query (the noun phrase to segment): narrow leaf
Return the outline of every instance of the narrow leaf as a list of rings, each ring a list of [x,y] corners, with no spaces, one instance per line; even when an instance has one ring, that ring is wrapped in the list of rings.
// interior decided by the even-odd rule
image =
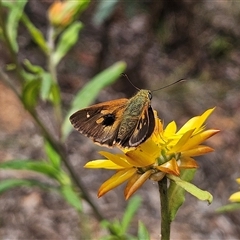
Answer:
[[[141,204],[141,198],[137,196],[133,196],[135,197],[131,198],[128,204],[124,214],[123,217],[121,225],[122,227],[122,233],[124,233],[126,232],[133,217],[136,212],[140,206]]]
[[[42,100],[45,101],[48,99],[51,92],[51,88],[53,83],[52,77],[51,77],[50,73],[46,72],[43,72],[41,75],[41,79],[42,79],[41,83],[40,94]]]
[[[60,179],[61,181],[61,175],[62,175],[58,170],[54,168],[49,164],[45,162],[32,160],[10,160],[12,161],[8,161],[1,163],[0,164],[0,168],[3,169],[11,169],[26,170],[35,171],[46,175],[59,181]]]
[[[75,192],[71,186],[67,185],[63,186],[62,185],[61,191],[62,195],[67,202],[77,210],[80,212],[82,211],[82,204],[80,196]]]
[[[228,204],[217,209],[216,212],[219,213],[231,212],[232,211],[240,210],[240,203],[230,203],[232,204]]]
[[[138,227],[138,240],[150,240],[150,235],[145,225],[140,221],[139,220]]]
[[[52,85],[51,86],[49,100],[51,100],[52,103],[56,106],[60,104],[61,100],[60,89],[59,85],[55,82],[52,81]]]
[[[40,89],[41,85],[41,81],[39,80],[32,80],[34,81],[27,82],[23,89],[22,94],[22,100],[24,104],[24,105],[27,109],[31,109],[35,107],[37,103]]]
[[[96,12],[93,19],[94,24],[98,26],[99,25],[100,25],[113,13],[114,9],[119,1],[120,0],[112,0],[110,1],[99,1],[97,7]]]
[[[22,22],[24,23],[30,34],[33,40],[41,49],[45,54],[49,54],[47,53],[49,52],[47,44],[44,37],[42,33],[39,29],[35,27],[29,19],[26,14],[23,14],[21,17]]]
[[[200,200],[204,201],[208,201],[209,205],[212,202],[213,198],[213,196],[208,192],[200,189],[194,185],[188,182],[184,181],[178,177],[168,174],[167,173],[167,177],[172,180],[179,186],[186,190],[186,191],[190,193],[194,196],[198,198]]]
[[[61,159],[60,155],[59,155],[48,141],[45,141],[44,148],[45,146],[45,151],[50,161],[54,168],[60,169]]]
[[[44,72],[44,69],[41,67],[37,65],[32,64],[28,59],[25,59],[23,63],[24,63],[25,68],[32,73],[36,74],[40,74],[40,73]]]
[[[19,21],[22,15],[24,7],[27,2],[27,0],[23,0],[21,1],[17,1],[12,5],[8,5],[9,7],[9,11],[6,24],[6,29],[9,40],[9,41],[14,52],[17,53],[18,51],[17,37],[18,33],[18,29]]]
[[[62,34],[60,38],[55,51],[53,54],[53,61],[56,66],[60,61],[67,53],[77,41],[78,39],[79,31],[83,28],[83,24],[80,22],[74,22],[76,23],[72,23]]]
[[[181,187],[177,185],[174,181],[171,181],[168,191],[168,195],[169,207],[170,220],[173,221],[180,206],[184,203],[185,199],[185,190]],[[194,169],[188,169],[186,170],[181,170],[181,176],[180,174],[181,179],[186,181],[189,182],[192,180],[195,174],[196,170]]]
[[[44,189],[56,189],[56,187],[51,186],[47,184],[34,180],[22,179],[8,179],[4,180],[1,180],[0,185],[0,194],[1,194],[6,191],[11,190],[11,189],[16,187],[25,186],[29,187],[36,186],[40,187]]]

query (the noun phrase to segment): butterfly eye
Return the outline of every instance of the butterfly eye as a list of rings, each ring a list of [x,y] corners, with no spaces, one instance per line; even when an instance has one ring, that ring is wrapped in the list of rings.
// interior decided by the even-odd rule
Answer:
[[[151,101],[152,97],[152,94],[149,90],[148,95],[148,96]]]

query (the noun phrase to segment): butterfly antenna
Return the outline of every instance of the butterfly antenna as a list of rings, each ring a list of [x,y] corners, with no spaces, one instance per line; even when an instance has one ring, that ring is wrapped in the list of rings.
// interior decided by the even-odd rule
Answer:
[[[186,81],[186,79],[180,79],[170,84],[165,86],[158,89],[152,90],[152,92],[164,89],[171,86],[176,84],[182,82]]]
[[[137,87],[132,83],[127,75],[128,74],[122,73],[121,75],[127,79],[133,87],[137,89],[137,90],[141,90]]]

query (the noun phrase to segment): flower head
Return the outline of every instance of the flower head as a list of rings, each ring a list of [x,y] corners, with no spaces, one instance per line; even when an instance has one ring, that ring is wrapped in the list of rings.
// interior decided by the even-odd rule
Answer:
[[[205,140],[216,134],[219,130],[210,129],[205,131],[204,123],[214,109],[209,109],[200,116],[197,116],[189,120],[181,129],[177,131],[177,127],[174,121],[167,125],[164,130],[160,120],[155,111],[155,128],[151,137],[134,149],[121,149],[124,153],[114,154],[103,151],[99,153],[107,159],[91,161],[84,166],[87,168],[98,168],[113,169],[117,171],[114,175],[102,184],[98,193],[98,197],[100,197],[109,191],[126,181],[127,183],[124,194],[126,199],[127,199],[149,178],[155,181],[159,181],[167,174],[178,176],[180,175],[180,169],[193,168],[197,168],[198,166],[197,162],[193,159],[193,157],[205,154],[214,150],[206,145],[201,145]]]
[[[48,17],[52,25],[56,26],[57,27],[65,27],[71,23],[76,15],[79,11],[83,11],[85,9],[89,2],[89,0],[83,0],[85,1],[80,0],[76,1],[67,1],[67,0],[62,2],[60,1],[55,1],[50,7],[48,11]]]

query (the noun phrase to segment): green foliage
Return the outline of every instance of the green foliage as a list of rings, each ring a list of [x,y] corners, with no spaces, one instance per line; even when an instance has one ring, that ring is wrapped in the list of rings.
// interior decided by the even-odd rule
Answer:
[[[37,104],[41,82],[40,80],[34,80],[36,81],[27,82],[23,88],[22,95],[22,101],[26,109],[34,109]]]
[[[0,189],[0,194],[4,193],[6,191],[10,190],[10,189],[23,186],[30,187],[36,186],[41,188],[45,190],[57,190],[57,188],[49,185],[45,183],[42,183],[39,181],[34,180],[30,179],[7,179],[5,180],[1,180]]]
[[[194,185],[189,182],[193,179],[195,172],[195,170],[183,170],[181,174],[181,178],[177,177],[173,175],[168,175],[167,177],[172,180],[169,189],[168,193],[169,211],[170,220],[173,221],[175,218],[177,212],[181,205],[184,203],[185,199],[185,191],[189,192],[191,194],[200,200],[204,201],[208,201],[209,205],[212,202],[213,198],[211,194],[209,192],[201,190]]]
[[[76,22],[72,24],[61,34],[60,39],[56,47],[56,49],[54,53],[53,54],[53,62],[56,66],[60,61],[73,46],[74,45],[76,44],[80,30],[83,28],[83,24],[80,22]]]
[[[128,229],[133,218],[141,203],[141,201],[140,197],[136,196],[134,196],[129,200],[128,204],[121,221],[119,220],[110,221],[104,220],[102,223],[103,227],[110,229],[112,234],[110,236],[106,236],[101,238],[103,240],[131,240],[142,239],[146,240],[151,238],[149,238],[149,233],[147,232],[146,228],[143,224],[143,223],[139,222],[138,235],[138,237],[135,237],[127,233]]]
[[[101,25],[113,12],[116,6],[119,1],[120,0],[116,0],[106,1],[103,0],[99,1],[97,6],[96,13],[95,13],[93,21],[95,25]]]
[[[222,213],[235,211],[240,210],[240,203],[230,203],[232,204],[228,204],[224,206],[220,207],[215,211],[218,213]]]
[[[21,1],[13,1],[15,2],[7,1],[3,1],[2,4],[6,7],[7,7],[9,11],[5,26],[6,28],[6,33],[9,43],[11,46],[12,50],[16,53],[18,52],[17,36],[18,30],[18,26],[20,18],[21,18],[24,7],[27,2],[27,0],[23,0]]]
[[[26,15],[26,14],[23,13],[21,19],[24,24],[29,32],[33,40],[40,48],[45,54],[47,54],[49,53],[49,49],[43,35],[41,31],[35,27]]]
[[[138,238],[136,239],[143,240],[150,240],[150,236],[149,233],[146,228],[144,224],[140,221],[139,220],[138,229]]]
[[[60,169],[61,165],[61,158],[54,147],[46,140],[44,145],[46,154],[48,158],[51,163],[51,165],[57,169]]]

